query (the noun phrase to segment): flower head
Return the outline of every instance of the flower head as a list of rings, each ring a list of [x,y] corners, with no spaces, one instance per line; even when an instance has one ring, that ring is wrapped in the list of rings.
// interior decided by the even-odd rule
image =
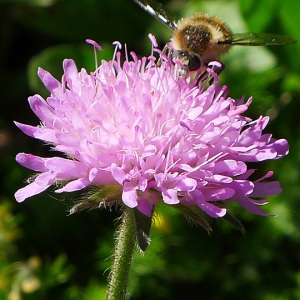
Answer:
[[[46,100],[39,95],[29,96],[29,103],[33,111],[41,121],[41,125],[36,127],[16,122],[16,124],[25,134],[53,145],[53,149],[62,153],[64,157],[43,158],[31,154],[19,153],[16,158],[18,163],[38,173],[33,181],[16,192],[15,197],[20,202],[31,196],[40,193],[56,183],[61,184],[56,193],[77,191],[92,185],[114,187],[125,205],[137,209],[144,214],[151,217],[154,205],[161,199],[168,205],[196,206],[213,218],[223,217],[226,213],[224,205],[229,200],[237,202],[252,213],[268,215],[257,206],[268,203],[260,198],[280,193],[279,182],[263,182],[266,178],[271,176],[272,172],[267,173],[263,178],[252,180],[254,169],[248,169],[247,162],[256,163],[270,159],[278,159],[288,153],[288,145],[285,139],[276,140],[269,134],[262,133],[268,122],[268,117],[263,117],[253,120],[242,115],[249,107],[251,100],[235,100],[227,96],[228,90],[226,86],[220,86],[217,77],[209,70],[209,80],[215,79],[212,85],[204,85],[208,80],[201,81],[179,78],[174,70],[174,65],[165,57],[158,67],[153,56],[138,59],[134,53],[122,63],[119,51],[112,61],[103,61],[98,69],[90,74],[84,69],[78,71],[74,61],[69,59],[64,60],[63,65],[64,74],[61,82],[43,69],[38,69],[38,75],[51,94]]]

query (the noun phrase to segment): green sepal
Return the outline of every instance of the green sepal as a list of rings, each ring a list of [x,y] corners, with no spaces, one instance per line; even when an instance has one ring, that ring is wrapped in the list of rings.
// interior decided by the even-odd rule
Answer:
[[[152,221],[152,217],[149,217],[145,215],[136,208],[134,208],[134,214],[136,226],[137,241],[139,247],[142,252],[145,252],[151,241],[150,237],[150,233]]]
[[[177,204],[173,206],[178,209],[184,216],[186,219],[197,226],[201,226],[202,227],[208,231],[212,231],[211,225],[209,223],[209,218],[207,214],[201,210],[198,206],[194,205],[189,205]]]
[[[228,213],[228,210],[225,216],[223,216],[223,219],[230,223],[232,226],[239,230],[243,233],[245,232],[245,229],[241,222],[236,218]]]
[[[121,197],[123,191],[122,186],[118,185],[108,185],[106,186],[97,186],[97,190],[95,188],[87,194],[86,194],[84,198],[76,202],[76,204],[72,206],[70,210],[69,209],[69,214],[73,214],[84,210],[88,210],[95,209],[108,206],[109,207],[115,205],[122,204]]]

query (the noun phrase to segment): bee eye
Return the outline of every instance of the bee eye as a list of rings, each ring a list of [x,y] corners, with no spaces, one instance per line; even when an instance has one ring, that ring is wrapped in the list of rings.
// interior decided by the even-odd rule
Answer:
[[[191,71],[195,71],[199,69],[201,65],[201,62],[199,56],[195,55],[196,54],[192,54],[190,55],[189,56],[188,69]]]

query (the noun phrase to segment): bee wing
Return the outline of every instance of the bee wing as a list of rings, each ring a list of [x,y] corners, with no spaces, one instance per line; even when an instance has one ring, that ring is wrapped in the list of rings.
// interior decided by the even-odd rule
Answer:
[[[243,33],[239,34],[233,34],[232,39],[229,44],[231,45],[254,46],[273,45],[280,45],[296,43],[297,42],[296,40],[289,37],[274,34],[262,33]]]
[[[171,19],[167,13],[166,13],[161,4],[157,2],[154,0],[134,0],[139,6],[151,15],[153,16],[166,25],[171,29],[174,31],[177,27],[177,22]]]

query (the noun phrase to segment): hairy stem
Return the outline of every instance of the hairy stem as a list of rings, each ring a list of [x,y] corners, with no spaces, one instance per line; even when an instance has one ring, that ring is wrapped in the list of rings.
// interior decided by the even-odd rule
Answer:
[[[135,245],[136,235],[136,230],[134,214],[133,210],[129,208],[125,208],[122,217],[122,222],[118,231],[116,241],[114,254],[114,258],[109,278],[108,289],[106,297],[107,300],[125,300],[127,296],[127,289],[129,273],[134,249]]]

